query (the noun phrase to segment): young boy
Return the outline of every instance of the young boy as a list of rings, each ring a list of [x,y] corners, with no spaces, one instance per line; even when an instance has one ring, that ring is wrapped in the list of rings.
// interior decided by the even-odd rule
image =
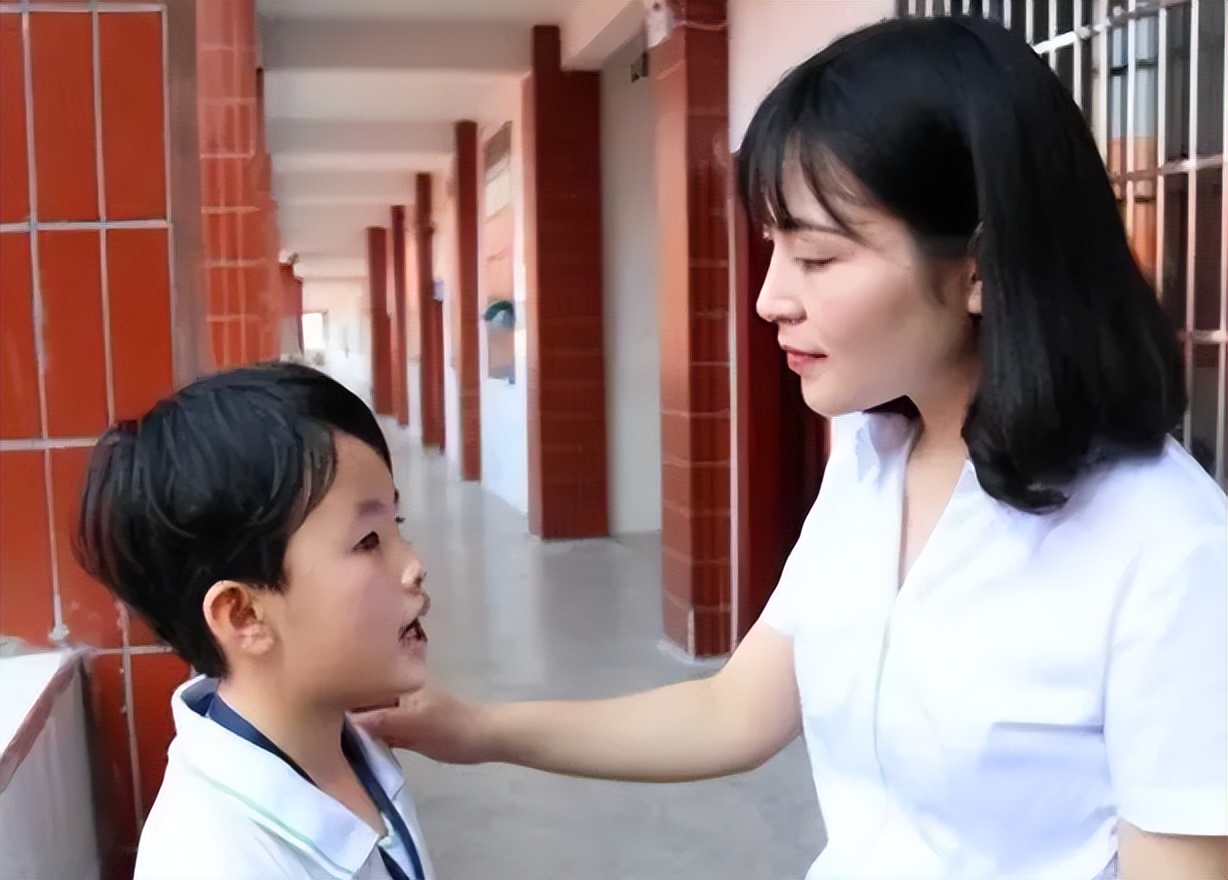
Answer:
[[[78,550],[83,566],[136,611],[202,676],[177,689],[172,706],[176,730],[162,787],[143,828],[134,874],[140,878],[380,878],[426,880],[432,872],[399,766],[390,752],[347,723],[347,710],[390,702],[424,684],[426,637],[419,620],[429,608],[421,563],[399,532],[389,450],[374,416],[359,398],[322,373],[296,364],[271,364],[225,372],[199,380],[158,404],[139,421],[119,423],[101,438],[93,454],[82,504]]]

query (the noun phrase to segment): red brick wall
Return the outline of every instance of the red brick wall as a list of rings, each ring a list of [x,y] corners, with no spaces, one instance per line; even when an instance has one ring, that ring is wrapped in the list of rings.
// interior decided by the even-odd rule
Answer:
[[[418,308],[420,364],[420,392],[423,446],[444,449],[446,441],[444,404],[442,304],[434,299],[434,271],[432,205],[432,176],[426,173],[418,173],[415,178],[414,231],[414,262],[417,269],[416,288]]]
[[[404,206],[392,206],[390,210],[389,275],[391,282],[391,378],[393,410],[399,425],[409,425],[408,376],[407,287],[406,232],[406,214]]]
[[[727,52],[724,0],[692,0],[680,4],[679,24],[670,38],[652,50],[651,64],[657,111],[657,157],[661,343],[663,612],[667,637],[698,656],[726,653],[732,645],[732,604],[730,554],[730,457],[729,242],[726,194],[729,174]]]
[[[70,550],[88,450],[109,421],[136,416],[175,385],[178,364],[190,371],[195,363],[193,332],[183,319],[197,313],[193,272],[178,278],[172,271],[189,248],[179,248],[176,198],[196,212],[194,186],[168,199],[168,180],[177,180],[171,161],[171,95],[191,84],[171,80],[166,47],[186,33],[191,41],[191,3],[92,4],[71,1],[30,10],[0,2],[0,341],[5,355],[0,360],[0,631],[38,645],[65,643],[93,647],[90,699],[96,726],[97,792],[106,877],[129,872],[139,824],[161,780],[171,728],[167,695],[189,670],[76,566]],[[192,77],[190,66],[174,68],[176,77]]]
[[[608,535],[608,487],[602,285],[602,218],[600,152],[600,74],[562,71],[559,28],[541,25],[533,29],[532,72],[524,86],[524,171],[526,221],[528,385],[529,520],[531,532],[547,539],[594,537]]]
[[[391,327],[388,298],[388,231],[381,227],[368,227],[367,232],[368,284],[371,324],[372,398],[374,411],[381,414],[393,414],[392,388],[392,358]]]
[[[479,316],[478,250],[479,162],[477,125],[470,121],[461,121],[455,127],[455,180],[456,282],[451,298],[454,308],[455,367],[457,372],[461,436],[460,463],[461,479],[481,480],[481,458]]]
[[[201,165],[201,192],[209,325],[215,364],[226,367],[279,356],[281,304],[274,205],[270,196],[270,162],[265,147],[262,91],[258,74],[258,47],[254,0],[207,0],[196,4],[198,44],[197,55]]]

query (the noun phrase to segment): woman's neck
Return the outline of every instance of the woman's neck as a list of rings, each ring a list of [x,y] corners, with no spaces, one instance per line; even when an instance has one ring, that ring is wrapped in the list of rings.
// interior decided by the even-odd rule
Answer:
[[[962,459],[967,456],[967,448],[962,434],[969,407],[979,383],[979,365],[969,364],[955,369],[944,381],[937,383],[923,395],[913,395],[912,399],[920,415],[919,433],[914,448],[914,455],[937,456],[957,456]]]
[[[324,786],[327,781],[349,772],[348,764],[341,748],[341,736],[345,718],[344,710],[294,699],[281,687],[276,687],[235,675],[220,682],[217,693],[229,706],[274,743],[302,769],[317,785]]]

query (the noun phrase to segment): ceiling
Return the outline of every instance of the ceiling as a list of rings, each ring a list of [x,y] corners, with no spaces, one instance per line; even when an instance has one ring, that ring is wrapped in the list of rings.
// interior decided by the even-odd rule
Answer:
[[[555,24],[561,28],[564,67],[597,70],[609,55],[640,31],[645,0],[257,0],[262,46],[267,131],[283,251],[297,254],[296,272],[302,277],[365,277],[365,227],[388,225],[390,205],[411,203],[415,173],[445,171],[450,167],[454,121],[501,122],[520,99],[520,83],[530,67],[530,29],[537,24]]]

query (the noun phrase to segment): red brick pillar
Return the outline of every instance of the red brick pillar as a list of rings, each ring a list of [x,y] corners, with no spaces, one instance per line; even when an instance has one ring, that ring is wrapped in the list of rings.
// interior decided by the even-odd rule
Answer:
[[[457,281],[453,297],[456,326],[454,337],[457,342],[455,357],[459,395],[460,429],[460,470],[462,480],[481,480],[480,366],[479,351],[478,214],[479,210],[478,139],[477,124],[471,121],[460,121],[455,126],[456,161],[455,174],[456,199],[457,263],[455,274]]]
[[[432,210],[432,179],[430,174],[420,173],[415,178],[415,219],[414,226],[420,330],[420,386],[422,417],[422,442],[424,446],[443,449],[446,441],[444,403],[442,304],[436,301],[434,294],[433,217]]]
[[[367,233],[368,286],[371,321],[371,349],[372,401],[373,409],[380,414],[392,414],[391,363],[391,330],[387,286],[388,275],[387,262],[387,230],[381,227],[368,227]]]
[[[71,551],[85,469],[93,441],[115,419],[135,417],[199,370],[200,298],[194,236],[180,233],[199,226],[198,149],[194,141],[195,87],[189,70],[170,61],[194,52],[192,3],[96,4],[77,1],[26,6],[0,15],[0,351],[0,630],[38,647],[56,643],[89,647],[89,689],[102,873],[105,878],[130,877],[139,826],[161,781],[171,731],[170,690],[187,677],[188,668],[77,567]]]
[[[656,98],[656,144],[658,189],[660,336],[661,343],[663,612],[667,637],[697,656],[723,654],[731,649],[730,468],[729,244],[726,198],[729,169],[726,5],[724,0],[682,0],[678,5],[677,27],[668,39],[653,49],[650,63]]]
[[[390,251],[389,258],[392,287],[391,330],[392,363],[391,382],[393,412],[400,426],[408,426],[409,420],[407,346],[407,287],[406,264],[406,212],[404,206],[392,206],[390,212]]]
[[[559,28],[543,25],[533,29],[532,72],[524,86],[524,128],[527,285],[526,318],[528,353],[528,507],[531,532],[549,540],[608,535],[608,486],[602,288],[602,220],[600,150],[600,78],[598,73],[562,71]]]
[[[279,352],[279,292],[276,280],[277,236],[270,190],[270,168],[265,145],[254,0],[209,0],[195,4],[197,19],[197,91],[205,279],[208,290],[208,316],[214,359],[220,367],[276,357]]]

